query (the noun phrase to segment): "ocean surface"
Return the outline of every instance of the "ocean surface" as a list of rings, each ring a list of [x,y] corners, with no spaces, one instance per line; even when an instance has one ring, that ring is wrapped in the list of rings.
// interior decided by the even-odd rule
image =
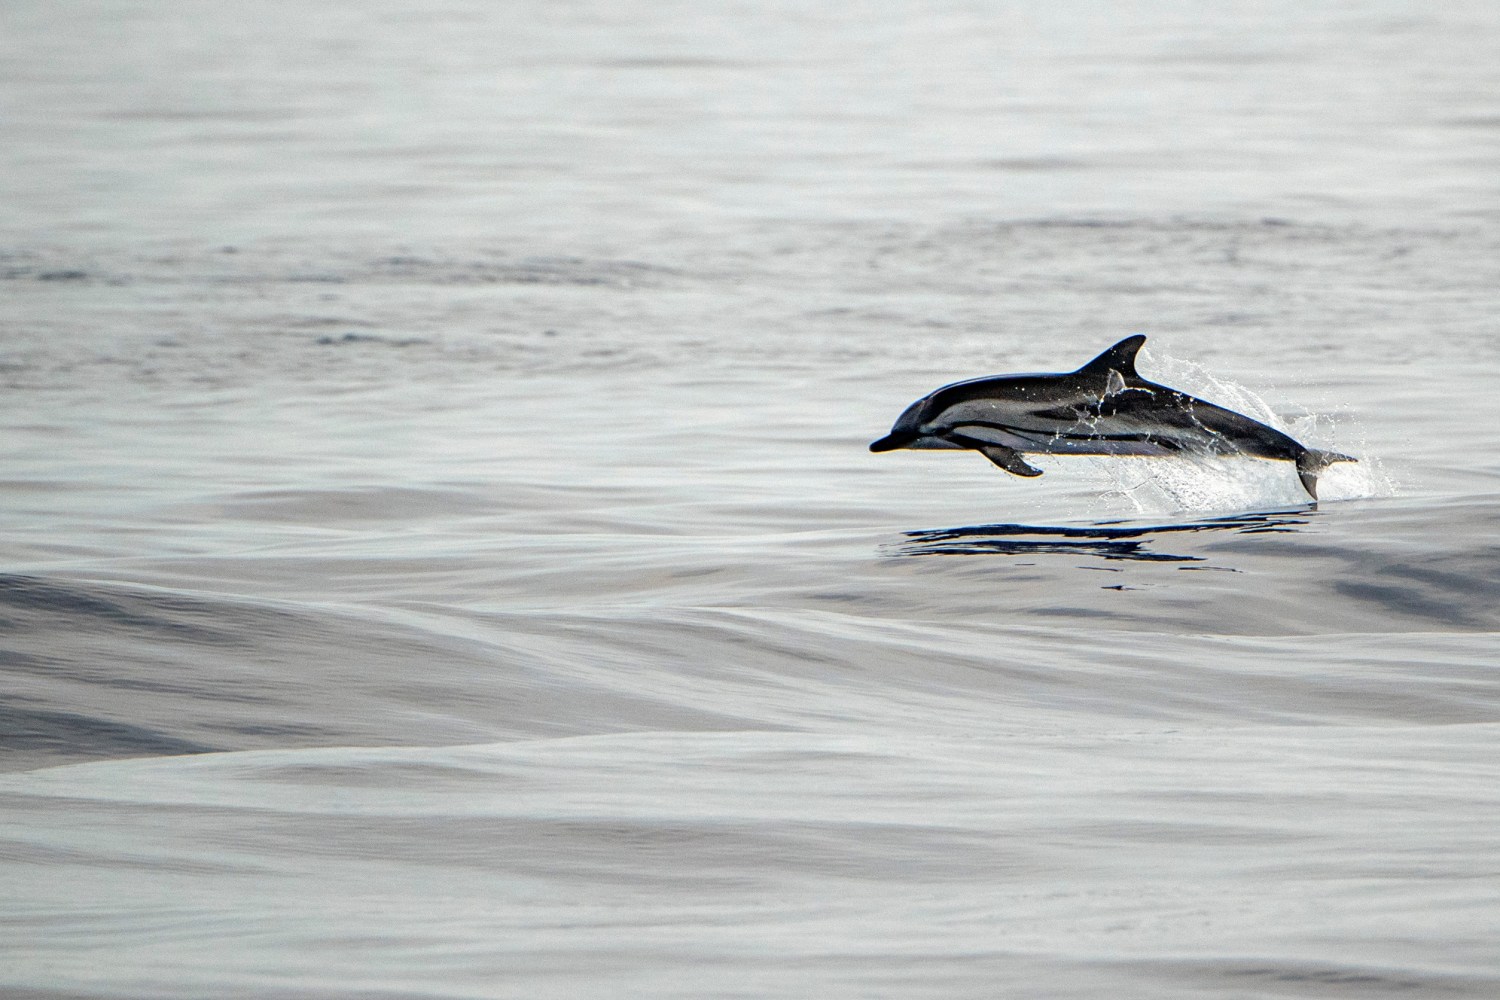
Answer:
[[[543,998],[1494,998],[1500,991],[1500,12],[1494,3],[686,3],[333,0],[297,5],[7,0],[0,26],[0,996],[36,1000],[233,997],[293,1000]],[[1331,469],[1311,506],[1288,463],[1038,457],[1041,479],[1011,478],[972,453],[866,451],[908,403],[945,382],[998,372],[1071,370],[1130,333],[1148,335],[1140,371],[1360,459]]]

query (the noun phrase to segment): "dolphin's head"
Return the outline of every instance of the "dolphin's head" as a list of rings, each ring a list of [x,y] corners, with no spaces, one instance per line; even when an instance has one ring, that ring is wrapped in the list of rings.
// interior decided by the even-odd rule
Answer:
[[[919,400],[907,407],[894,424],[889,434],[871,444],[869,448],[871,452],[882,452],[910,447],[924,436],[921,429],[932,409],[933,396],[937,394],[933,394]]]
[[[869,445],[872,452],[882,452],[906,448],[933,449],[962,447],[947,440],[944,435],[954,418],[973,417],[962,405],[966,403],[976,403],[987,412],[1011,402],[1027,402],[1028,385],[1036,376],[1021,375],[1017,376],[992,376],[952,383],[930,393],[908,406],[893,425],[889,434]]]

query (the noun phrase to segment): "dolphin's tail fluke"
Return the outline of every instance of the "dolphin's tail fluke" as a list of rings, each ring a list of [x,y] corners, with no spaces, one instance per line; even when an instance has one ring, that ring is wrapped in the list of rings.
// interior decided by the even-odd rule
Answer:
[[[1317,499],[1317,478],[1329,465],[1339,462],[1357,462],[1356,458],[1337,453],[1308,449],[1303,451],[1296,459],[1296,468],[1302,484],[1313,500]]]

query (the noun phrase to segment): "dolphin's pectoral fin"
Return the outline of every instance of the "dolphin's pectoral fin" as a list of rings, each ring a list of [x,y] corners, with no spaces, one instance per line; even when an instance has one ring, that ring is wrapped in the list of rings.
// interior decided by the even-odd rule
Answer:
[[[961,447],[978,451],[1000,468],[1014,475],[1030,478],[1042,475],[1042,471],[1026,463],[1018,450],[1005,445],[986,441],[979,437],[961,432],[954,432],[944,435],[946,439]]]
[[[993,463],[1007,472],[1017,476],[1030,478],[1042,475],[1043,471],[1030,465],[1022,458],[1021,453],[1011,448],[1000,445],[985,444],[976,449]]]

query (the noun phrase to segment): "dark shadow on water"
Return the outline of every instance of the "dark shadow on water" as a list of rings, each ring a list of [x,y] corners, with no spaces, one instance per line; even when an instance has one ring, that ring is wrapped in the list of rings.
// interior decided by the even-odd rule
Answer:
[[[889,548],[895,556],[968,556],[981,555],[1030,556],[1056,554],[1089,556],[1107,560],[1159,562],[1201,562],[1205,557],[1156,551],[1150,546],[1162,535],[1210,532],[1229,532],[1244,534],[1296,532],[1314,512],[1309,509],[1257,512],[1167,524],[1145,525],[1113,520],[1085,526],[1047,526],[1012,524],[994,524],[938,529],[905,531],[906,540]]]

